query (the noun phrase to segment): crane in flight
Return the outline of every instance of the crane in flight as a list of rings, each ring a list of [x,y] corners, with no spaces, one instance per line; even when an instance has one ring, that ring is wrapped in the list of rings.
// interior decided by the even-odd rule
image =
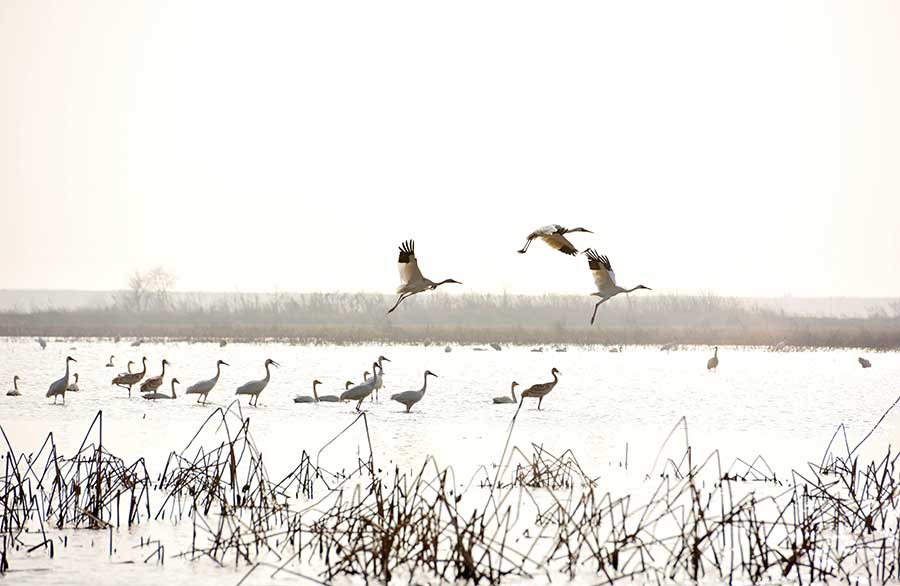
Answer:
[[[558,224],[550,224],[537,229],[528,235],[526,243],[522,249],[517,251],[521,254],[526,253],[532,241],[536,239],[541,239],[552,248],[568,255],[575,255],[579,252],[570,241],[564,235],[568,233],[579,232],[593,233],[592,231],[582,227],[578,227],[569,229]]]
[[[398,262],[401,284],[397,289],[399,296],[397,301],[392,308],[388,310],[388,314],[393,312],[403,300],[411,296],[424,291],[434,290],[441,285],[450,283],[457,284],[463,284],[453,279],[446,279],[437,283],[424,277],[419,268],[414,249],[414,240],[409,240],[401,243]]]
[[[591,293],[592,296],[597,296],[601,298],[595,305],[590,324],[593,326],[599,306],[620,293],[629,293],[641,289],[650,290],[652,289],[643,285],[638,285],[630,289],[626,289],[618,285],[608,257],[599,255],[594,249],[587,249],[585,252],[588,258],[589,265],[595,284],[597,288],[597,292]]]

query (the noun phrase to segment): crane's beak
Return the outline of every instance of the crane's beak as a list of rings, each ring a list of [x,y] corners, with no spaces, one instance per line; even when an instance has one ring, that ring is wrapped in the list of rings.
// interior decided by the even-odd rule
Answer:
[[[226,366],[230,366],[230,364],[224,361],[221,361],[221,364]]]
[[[282,366],[280,364],[273,360],[271,362],[274,366],[278,367]]]

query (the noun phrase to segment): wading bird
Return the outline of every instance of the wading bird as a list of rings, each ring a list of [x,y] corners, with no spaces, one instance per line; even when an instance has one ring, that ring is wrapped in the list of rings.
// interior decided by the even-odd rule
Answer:
[[[163,400],[168,399],[173,400],[177,398],[175,388],[176,383],[180,383],[176,377],[171,380],[171,396],[160,392],[149,392],[142,395],[143,398],[149,400]]]
[[[111,355],[108,362],[105,366],[110,368],[115,366],[113,362],[113,361],[115,357],[114,355]]]
[[[538,409],[539,411],[541,408],[542,399],[553,390],[558,382],[558,374],[562,373],[555,368],[554,367],[551,372],[554,380],[546,383],[542,383],[533,385],[520,394],[521,400],[523,403],[525,398],[539,398]]]
[[[171,365],[166,359],[162,359],[162,371],[160,375],[146,379],[140,386],[140,393],[156,392],[163,383],[166,367],[167,365]]]
[[[66,359],[66,370],[63,377],[53,382],[48,389],[46,396],[47,398],[52,397],[54,398],[54,404],[56,404],[57,397],[61,396],[63,400],[63,405],[65,402],[65,394],[69,383],[70,369],[69,362],[78,362],[69,355]]]
[[[146,374],[147,368],[147,359],[145,355],[142,359],[143,366],[142,371],[134,373],[122,373],[120,374],[112,380],[111,384],[127,389],[129,393],[129,397],[131,396],[132,386],[141,381]]]
[[[708,371],[711,370],[717,369],[718,363],[719,365],[719,360],[717,355],[718,351],[718,347],[716,345],[714,348],[714,356],[709,359],[707,363],[707,367]]]
[[[598,255],[596,251],[588,248],[585,252],[589,260],[589,267],[592,273],[593,278],[598,291],[590,294],[593,296],[598,296],[602,299],[596,303],[590,322],[591,326],[594,323],[599,306],[620,293],[629,293],[641,289],[652,290],[644,285],[638,285],[630,289],[626,289],[616,284],[615,274],[612,269],[609,259],[605,256]]]
[[[871,362],[865,358],[859,356],[858,360],[862,368],[870,368],[871,366]]]
[[[200,403],[202,398],[202,403],[206,404],[207,395],[216,385],[220,377],[222,365],[231,366],[223,360],[218,360],[216,366],[216,374],[213,378],[195,383],[186,389],[185,394],[197,394],[198,398],[197,402]]]
[[[593,231],[580,227],[569,229],[557,224],[551,224],[537,229],[528,235],[526,243],[524,247],[517,251],[521,254],[526,253],[532,241],[538,238],[542,240],[552,248],[568,255],[575,255],[579,252],[565,236],[566,233],[581,232],[591,233]]]
[[[420,271],[414,251],[414,240],[407,240],[399,248],[400,252],[398,262],[401,284],[398,288],[399,298],[391,309],[387,313],[392,313],[404,299],[421,292],[435,289],[441,285],[450,283],[463,284],[450,278],[439,282],[434,282],[424,277]]]
[[[276,367],[281,367],[278,363],[271,359],[267,359],[265,363],[266,377],[260,380],[250,381],[242,385],[236,389],[236,395],[251,395],[249,405],[258,406],[258,397],[268,384],[270,380],[270,370],[269,366],[272,365]]]
[[[21,378],[16,374],[13,379],[14,385],[13,389],[7,392],[6,395],[15,397],[22,396],[18,388],[18,382]]]
[[[67,392],[80,392],[80,388],[78,384],[79,377],[79,373],[74,373],[74,382],[68,385],[66,389]]]
[[[343,392],[340,397],[340,401],[357,401],[356,410],[359,411],[363,400],[369,396],[374,391],[375,383],[375,377],[370,377],[364,376],[364,382],[349,389]],[[378,364],[376,361],[373,365],[373,372],[377,372]]]
[[[379,369],[374,373],[375,385],[374,397],[373,400],[377,400],[378,396],[378,392],[383,386],[383,362],[386,361],[390,362],[391,360],[382,355],[378,357],[377,362]],[[366,376],[364,380],[366,380],[370,377]]]
[[[421,401],[425,394],[427,386],[428,375],[436,377],[438,376],[427,369],[424,374],[422,388],[418,390],[414,390],[393,394],[390,399],[405,405],[407,414],[409,413],[413,405]]]
[[[518,402],[515,392],[515,387],[519,385],[514,380],[511,385],[511,396],[501,396],[493,398],[493,404],[513,404]]]
[[[340,397],[336,395],[318,395],[314,383],[313,387],[313,391],[315,398],[317,402],[340,402]],[[349,389],[353,385],[352,381],[347,381],[345,384],[345,390]]]

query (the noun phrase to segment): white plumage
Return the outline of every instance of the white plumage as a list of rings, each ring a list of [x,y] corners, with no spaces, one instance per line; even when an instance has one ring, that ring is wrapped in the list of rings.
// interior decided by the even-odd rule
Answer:
[[[421,292],[435,289],[440,286],[448,283],[463,284],[453,279],[448,279],[438,282],[425,278],[420,271],[414,249],[414,240],[409,240],[402,243],[399,249],[398,267],[401,283],[397,290],[399,296],[397,301],[387,313],[392,313],[404,299]]]
[[[340,397],[340,401],[357,401],[356,410],[360,410],[363,400],[369,396],[374,391],[376,376],[371,377],[364,377],[364,382],[349,389],[343,392]],[[373,362],[373,372],[377,372],[378,366],[378,362]]]
[[[425,394],[427,387],[428,376],[432,376],[437,377],[437,375],[426,369],[423,379],[423,385],[421,389],[397,393],[391,396],[391,399],[405,405],[407,414],[409,413],[413,405],[422,400]]]
[[[199,394],[197,402],[201,402],[205,403],[209,392],[215,387],[220,377],[222,365],[231,366],[223,360],[218,360],[216,366],[216,373],[213,378],[197,382],[190,386],[185,390],[185,394]]]
[[[276,367],[280,366],[278,363],[271,359],[267,359],[265,365],[266,375],[264,379],[247,382],[236,389],[236,395],[250,395],[251,397],[249,404],[254,406],[258,405],[258,398],[260,394],[266,387],[270,380],[270,371],[269,366],[272,365]]]
[[[74,373],[74,382],[68,385],[66,391],[69,392],[80,392],[80,388],[78,384],[79,377],[79,373]]]
[[[608,257],[599,255],[594,249],[587,249],[585,252],[589,261],[589,266],[597,291],[590,295],[601,297],[601,300],[596,303],[594,309],[590,322],[593,326],[599,306],[620,293],[629,293],[641,289],[651,290],[650,288],[643,285],[638,285],[630,289],[626,289],[618,285]]]
[[[53,382],[48,389],[46,396],[48,398],[53,396],[55,405],[56,399],[61,396],[63,400],[63,405],[65,402],[65,394],[69,383],[70,369],[69,362],[78,362],[69,355],[66,359],[66,369],[63,377]]]

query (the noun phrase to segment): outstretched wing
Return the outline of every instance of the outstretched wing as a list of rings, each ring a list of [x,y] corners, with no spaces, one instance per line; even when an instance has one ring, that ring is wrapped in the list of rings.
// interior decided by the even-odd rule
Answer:
[[[603,293],[608,292],[616,286],[614,270],[613,271],[608,257],[599,255],[594,249],[588,249],[585,253],[588,257],[589,265],[594,281],[599,292]]]
[[[412,282],[423,280],[423,276],[419,269],[417,260],[414,251],[414,240],[409,240],[402,243],[399,249],[398,265],[401,283],[401,286],[406,285]]]
[[[553,234],[540,236],[551,247],[565,254],[572,255],[576,255],[578,251],[574,246],[564,235],[555,233]]]

